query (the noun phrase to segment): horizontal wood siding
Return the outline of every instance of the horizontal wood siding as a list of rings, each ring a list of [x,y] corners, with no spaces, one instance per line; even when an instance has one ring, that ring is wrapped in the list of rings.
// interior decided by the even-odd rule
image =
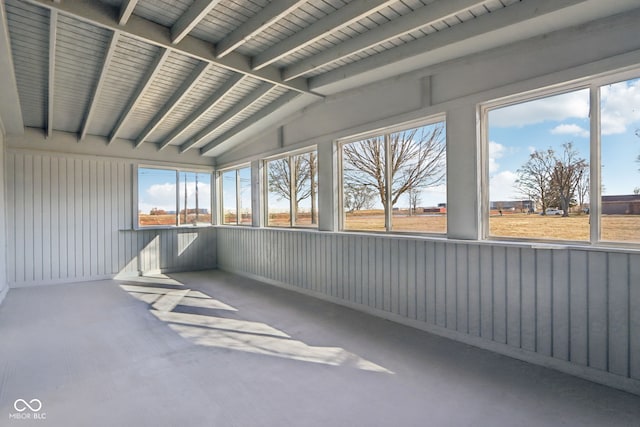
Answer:
[[[133,165],[130,161],[84,157],[67,157],[59,154],[26,152],[19,150],[8,150],[6,156],[8,237],[7,274],[9,284],[14,287],[30,285],[112,277],[119,274],[132,274],[212,268],[216,266],[215,228],[133,230]]]
[[[608,252],[596,249],[555,249],[473,242],[465,243],[387,236],[230,227],[219,227],[217,235],[219,268],[264,279],[271,282],[293,286],[366,307],[382,314],[387,313],[420,323],[436,331],[454,331],[454,337],[467,336],[496,344],[496,348],[515,349],[516,354],[532,354],[537,361],[558,360],[582,370],[586,368],[633,383],[640,391],[640,347],[640,255],[633,252]]]

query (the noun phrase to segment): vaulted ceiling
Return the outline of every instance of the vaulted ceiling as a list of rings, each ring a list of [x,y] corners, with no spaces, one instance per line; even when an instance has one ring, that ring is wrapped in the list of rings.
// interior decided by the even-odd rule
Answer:
[[[42,128],[49,136],[53,131],[76,132],[80,143],[89,135],[104,137],[109,143],[118,138],[131,141],[132,148],[151,143],[162,149],[173,144],[182,152],[198,149],[201,155],[215,156],[238,143],[237,135],[259,122],[281,119],[284,112],[321,101],[324,97],[371,82],[570,26],[639,7],[638,0],[323,0],[55,0],[2,0],[0,23],[0,114],[8,133],[20,133],[24,127]]]

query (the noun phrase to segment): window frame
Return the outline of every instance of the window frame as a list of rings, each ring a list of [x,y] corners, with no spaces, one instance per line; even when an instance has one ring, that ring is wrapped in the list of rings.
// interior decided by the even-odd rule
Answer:
[[[370,233],[384,235],[407,235],[433,237],[447,237],[448,231],[446,228],[442,233],[425,231],[393,230],[392,224],[393,216],[393,207],[385,212],[385,230],[365,230],[345,229],[344,190],[344,164],[343,147],[348,144],[358,142],[368,138],[377,137],[382,137],[383,139],[385,154],[385,183],[387,190],[387,205],[390,206],[392,192],[388,191],[392,186],[390,169],[392,165],[387,161],[390,150],[390,135],[397,132],[401,132],[415,128],[433,125],[443,121],[445,128],[445,154],[447,150],[448,140],[446,133],[447,117],[445,112],[433,114],[425,118],[421,118],[377,129],[338,139],[334,142],[337,153],[337,183],[338,190],[337,194],[338,198],[337,204],[338,210],[338,231],[346,233]],[[445,178],[447,175],[448,164],[445,164]],[[446,214],[448,218],[448,209]]]
[[[136,163],[134,167],[132,180],[133,192],[132,208],[133,212],[133,230],[175,229],[190,228],[205,228],[214,226],[214,193],[213,188],[214,172],[212,169],[204,167],[192,167],[168,165],[148,163]],[[176,206],[175,223],[171,225],[140,226],[139,205],[140,200],[139,175],[140,169],[154,169],[168,171],[174,171],[176,176]],[[179,186],[181,181],[179,176],[182,172],[202,174],[208,174],[210,179],[209,204],[208,209],[211,215],[211,221],[203,224],[179,224],[180,200],[180,191]]]
[[[601,209],[602,160],[601,155],[601,87],[640,78],[640,67],[633,66],[575,80],[522,92],[480,103],[477,106],[480,130],[480,204],[481,228],[480,239],[490,241],[526,242],[547,245],[551,247],[569,245],[575,247],[583,246],[612,248],[610,247],[638,249],[640,242],[602,240]],[[573,92],[582,90],[589,90],[589,150],[588,154],[590,181],[589,196],[589,240],[573,240],[496,236],[491,235],[489,224],[490,211],[489,142],[489,129],[488,114],[492,110]]]
[[[251,177],[252,173],[251,163],[244,163],[224,168],[216,171],[216,177],[217,183],[216,187],[218,196],[216,200],[217,207],[216,211],[218,215],[216,225],[223,226],[230,226],[253,227],[253,220],[249,223],[240,223],[240,178],[239,171],[242,169],[249,169]],[[236,223],[224,223],[224,205],[223,201],[224,197],[223,184],[223,174],[231,171],[235,171],[236,181]],[[253,198],[253,185],[251,185],[251,194],[250,199],[252,200],[251,207],[251,217],[253,218],[254,213]]]
[[[304,225],[296,225],[295,220],[296,212],[293,197],[289,200],[289,226],[278,226],[269,224],[269,179],[268,162],[287,159],[289,166],[289,172],[292,173],[291,163],[291,159],[296,156],[307,154],[315,152],[316,156],[316,173],[319,177],[319,166],[317,145],[313,144],[299,149],[290,151],[267,157],[261,159],[262,179],[263,184],[262,195],[264,199],[262,217],[264,227],[279,229],[286,229],[319,230],[319,220],[317,224],[308,226]],[[290,185],[293,185],[293,181],[290,176]],[[316,190],[316,198],[319,194],[319,190]],[[319,189],[319,182],[315,182]],[[317,214],[319,213],[319,208]]]

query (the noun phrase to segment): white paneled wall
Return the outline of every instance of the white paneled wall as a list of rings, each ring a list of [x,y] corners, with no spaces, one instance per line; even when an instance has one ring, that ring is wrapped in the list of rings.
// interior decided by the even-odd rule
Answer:
[[[211,228],[158,229],[139,231],[133,230],[133,162],[123,160],[8,149],[5,160],[7,183],[8,242],[7,271],[9,285],[15,287],[38,284],[105,278],[117,275],[200,269],[215,267],[215,230]]]
[[[0,172],[0,302],[1,304],[8,290],[6,264],[7,235],[6,234],[6,221],[5,217],[6,213],[5,192],[5,178],[4,167]],[[4,165],[5,143],[5,139],[3,131],[3,125],[0,121],[0,165]]]
[[[640,301],[640,254],[636,252],[610,251],[591,249],[535,248],[525,245],[493,244],[489,242],[450,242],[428,239],[287,230],[220,227],[217,234],[219,268],[296,288],[447,336],[537,363],[543,364],[640,394]]]

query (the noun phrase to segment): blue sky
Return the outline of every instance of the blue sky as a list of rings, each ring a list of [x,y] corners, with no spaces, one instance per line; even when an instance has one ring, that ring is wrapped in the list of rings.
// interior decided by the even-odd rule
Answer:
[[[138,209],[144,213],[149,213],[151,209],[156,208],[168,211],[176,211],[176,183],[175,170],[140,168],[138,175]],[[198,200],[200,208],[205,208],[210,210],[210,174],[204,173],[198,173]],[[195,208],[195,173],[187,172],[187,202],[189,208]],[[181,183],[181,198],[180,203],[182,209],[184,202],[184,197],[183,193],[184,185],[185,184]],[[180,172],[181,179],[184,178],[185,172]]]
[[[589,116],[589,91],[586,89],[492,110],[489,114],[489,157],[490,197],[492,201],[517,199],[522,197],[514,186],[518,170],[526,161],[533,150],[545,150],[550,147],[557,151],[561,151],[563,143],[572,142],[583,158],[589,160],[590,129]],[[602,177],[605,194],[632,194],[635,187],[640,187],[640,165],[635,161],[640,152],[640,139],[635,133],[640,127],[640,79],[601,87],[601,98]]]

